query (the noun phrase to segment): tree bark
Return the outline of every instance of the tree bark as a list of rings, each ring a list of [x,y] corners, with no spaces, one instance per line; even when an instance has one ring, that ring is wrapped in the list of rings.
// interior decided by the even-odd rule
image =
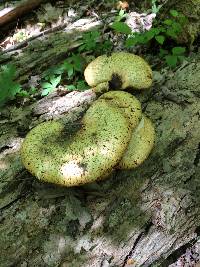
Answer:
[[[24,169],[20,159],[20,147],[24,137],[31,127],[45,120],[62,118],[69,123],[76,122],[96,97],[91,90],[83,92],[73,92],[64,96],[59,96],[55,93],[31,105],[18,108],[14,106],[7,107],[1,114],[0,152],[0,196],[1,200],[0,249],[1,266],[23,266],[100,267],[149,266],[156,263],[167,267],[172,261],[170,257],[185,246],[197,240],[200,214],[199,199],[200,186],[199,177],[200,166],[199,159],[200,122],[199,117],[200,103],[198,90],[200,75],[200,65],[198,57],[183,65],[174,73],[168,72],[165,81],[159,78],[151,90],[136,95],[142,103],[144,112],[153,120],[156,130],[156,143],[153,151],[149,158],[139,168],[128,171],[115,170],[107,180],[85,186],[74,188],[63,188],[39,182]],[[9,60],[18,66],[18,79],[25,81],[33,71],[36,75],[46,66],[52,64],[56,61],[72,47],[79,45],[77,39],[66,41],[66,33],[59,33],[60,38],[58,43],[49,36],[39,48],[36,41],[24,49],[21,57],[11,54],[4,55],[4,61]]]

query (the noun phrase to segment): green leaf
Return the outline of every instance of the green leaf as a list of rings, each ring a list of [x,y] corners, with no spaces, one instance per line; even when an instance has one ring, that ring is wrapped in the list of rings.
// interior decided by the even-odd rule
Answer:
[[[41,84],[41,85],[43,89],[47,89],[52,88],[52,84],[48,82],[45,82]]]
[[[61,79],[61,75],[60,75],[56,77],[55,77],[52,79],[50,81],[52,85],[53,88],[54,86],[54,88],[60,83]]]
[[[73,76],[74,72],[74,69],[72,68],[70,68],[67,73],[69,78]]]
[[[168,66],[172,67],[172,68],[176,66],[177,62],[177,56],[172,55],[169,55],[165,56],[165,59]]]
[[[76,90],[76,87],[75,86],[71,84],[72,85],[68,85],[67,84],[66,89],[71,91],[72,90]]]
[[[16,69],[14,65],[8,64],[10,65],[5,65],[0,67],[0,106],[4,105],[7,102],[5,101],[12,100],[15,96],[15,95],[21,91],[21,85],[14,81],[16,74]]]
[[[123,33],[129,35],[127,34],[131,34],[132,30],[131,32],[131,29],[126,23],[122,22],[114,22],[110,27],[116,31],[120,33]]]
[[[23,90],[22,90],[16,94],[18,95],[16,96],[25,97],[29,97],[30,95],[27,91]]]
[[[182,31],[182,27],[180,23],[176,22],[174,22],[171,26],[172,28],[171,29],[178,34],[179,33]]]
[[[83,71],[84,65],[85,62],[83,57],[79,54],[72,54],[71,58],[72,60],[73,67],[75,70],[80,72]]]
[[[37,88],[33,87],[31,87],[30,90],[30,94],[35,94],[37,92]]]
[[[167,19],[163,21],[164,24],[169,26],[173,24],[173,20],[169,19]]]
[[[160,48],[159,55],[161,57],[162,57],[168,54],[169,53],[168,50],[167,50]]]
[[[122,9],[118,12],[120,13],[116,16],[115,21],[119,22],[120,21],[125,17],[126,17],[126,13],[125,10]]]
[[[135,37],[132,37],[128,38],[125,42],[125,46],[128,48],[133,46],[137,44],[138,42],[138,41]]]
[[[44,89],[41,94],[41,96],[47,96],[51,91],[51,89]]]
[[[78,90],[85,90],[89,88],[90,87],[86,84],[85,80],[80,80],[77,82],[77,86],[76,86]]]
[[[41,85],[43,89],[42,93],[41,94],[42,96],[46,96],[47,95],[51,92],[56,89],[57,85],[60,83],[61,79],[61,75],[57,76],[52,76],[50,80],[50,82],[45,82],[41,84]]]
[[[176,17],[180,14],[175,10],[170,10],[170,14],[174,17]]]
[[[42,77],[43,79],[47,80],[51,79],[52,76],[58,75],[63,73],[63,67],[62,65],[58,65],[58,66],[51,67],[47,69],[47,70],[43,72]]]
[[[183,61],[186,57],[182,55],[180,56],[178,56],[179,61],[182,62],[183,62]]]
[[[125,13],[126,12],[122,9],[120,9],[119,14],[120,17],[124,17],[123,16]]]
[[[172,50],[172,54],[175,55],[181,55],[185,53],[186,49],[185,47],[174,47]]]
[[[178,38],[177,37],[177,33],[172,29],[167,29],[166,34],[168,36],[174,39]]]
[[[152,29],[151,29],[143,34],[141,35],[144,35],[147,43],[149,41],[156,36],[159,32],[159,30],[155,28],[154,28]]]
[[[165,36],[161,35],[157,35],[159,36],[155,36],[156,41],[160,44],[162,45],[163,44],[165,40]]]

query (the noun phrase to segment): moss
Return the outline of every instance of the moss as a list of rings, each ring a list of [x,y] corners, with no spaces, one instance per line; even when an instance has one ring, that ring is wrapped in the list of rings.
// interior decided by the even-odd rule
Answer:
[[[182,13],[188,18],[188,21],[185,26],[184,24],[183,30],[181,34],[178,38],[178,40],[179,42],[192,44],[196,38],[199,34],[200,24],[200,0],[184,0],[180,1],[172,7]]]

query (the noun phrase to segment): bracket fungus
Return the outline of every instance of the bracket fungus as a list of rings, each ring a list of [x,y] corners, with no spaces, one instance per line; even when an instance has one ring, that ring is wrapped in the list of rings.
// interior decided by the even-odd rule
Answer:
[[[90,63],[85,72],[86,80],[91,86],[98,86],[102,88],[106,87],[112,80],[115,74],[119,79],[119,88],[115,91],[110,91],[110,86],[106,89],[108,92],[102,95],[92,104],[78,124],[67,125],[60,121],[50,121],[39,124],[28,133],[22,145],[21,152],[21,159],[26,169],[40,180],[69,187],[76,186],[104,179],[116,167],[120,169],[128,169],[137,167],[147,158],[151,151],[154,143],[155,133],[154,127],[150,120],[143,115],[140,102],[132,95],[124,91],[119,91],[131,86],[138,89],[151,86],[151,70],[147,63],[139,57],[128,53],[120,52],[111,55],[110,57],[102,56]]]
[[[152,71],[150,67],[145,60],[138,56],[130,53],[122,52],[117,52],[110,55],[111,56],[103,55],[98,57],[89,64],[86,68],[84,74],[86,82],[92,87],[94,87],[95,92],[101,92],[105,90],[125,90],[126,88],[141,89],[149,88],[152,83]]]

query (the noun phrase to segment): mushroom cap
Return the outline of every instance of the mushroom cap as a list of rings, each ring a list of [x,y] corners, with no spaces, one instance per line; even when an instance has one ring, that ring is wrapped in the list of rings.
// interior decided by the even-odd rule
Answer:
[[[153,147],[155,139],[155,130],[153,125],[150,119],[143,115],[141,120],[136,129],[133,130],[132,136],[128,146],[120,162],[119,163],[118,168],[123,169],[129,169],[134,168],[138,166],[144,162],[144,161],[149,155]]]
[[[122,52],[117,52],[110,55],[112,56],[103,55],[98,57],[90,63],[86,68],[84,72],[85,79],[91,87],[95,87],[102,83],[109,82],[110,89],[123,90],[127,88],[142,89],[151,87],[152,81],[152,71],[150,67],[144,59],[136,55],[130,53]]]
[[[104,99],[112,105],[113,105],[121,110],[130,123],[131,127],[134,128],[137,126],[142,116],[142,112],[141,105],[140,101],[134,96],[127,92],[123,91],[110,91],[106,93],[105,93],[98,98],[100,99]]]
[[[40,180],[65,186],[74,186],[92,182],[107,174],[118,163],[126,148],[131,137],[132,131],[128,121],[119,109],[110,105],[103,99],[94,102],[92,106],[88,109],[82,120],[82,127],[74,133],[70,135],[64,124],[58,121],[46,122],[38,125],[29,132],[24,141],[21,150],[21,156],[24,166],[34,175]]]

